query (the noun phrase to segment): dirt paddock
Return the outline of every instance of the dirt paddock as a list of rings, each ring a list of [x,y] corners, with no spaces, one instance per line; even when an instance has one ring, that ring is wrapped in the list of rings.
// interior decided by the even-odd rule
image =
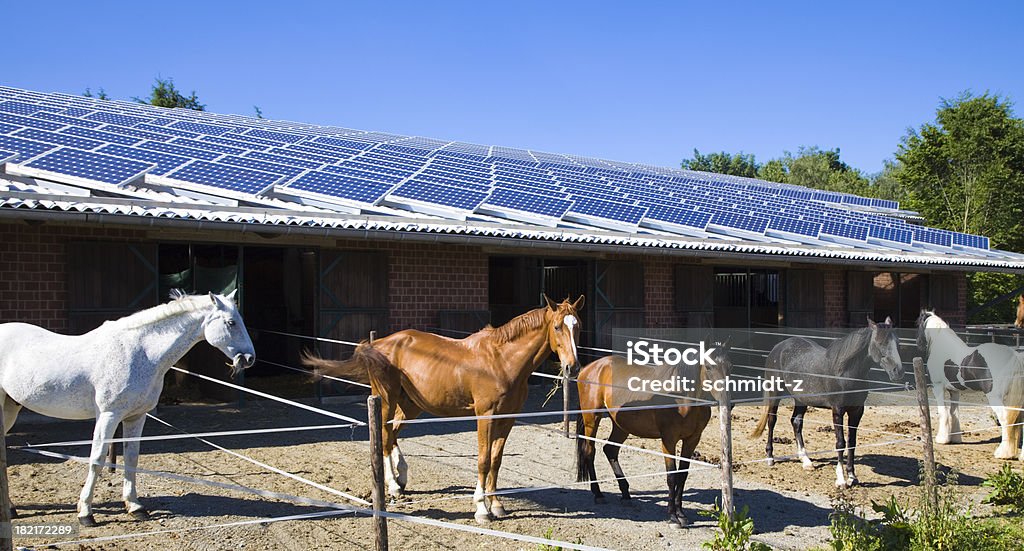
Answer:
[[[616,549],[693,549],[710,538],[715,523],[696,512],[709,509],[720,494],[718,470],[694,470],[688,480],[683,502],[692,527],[672,530],[666,521],[663,459],[625,448],[619,458],[627,475],[645,475],[631,480],[634,502],[621,505],[614,482],[602,483],[609,503],[594,504],[588,486],[574,483],[573,440],[562,437],[560,416],[526,419],[512,430],[501,473],[500,488],[564,486],[511,495],[503,499],[510,516],[487,526],[492,529]],[[94,502],[98,527],[81,529],[81,539],[128,535],[133,537],[65,546],[72,549],[372,549],[372,524],[366,517],[343,516],[183,531],[176,530],[327,510],[143,473],[139,475],[141,500],[153,512],[151,521],[135,521],[123,511],[120,474],[103,473]],[[758,530],[757,539],[782,549],[804,549],[825,544],[835,475],[833,453],[815,456],[815,470],[806,473],[795,459],[768,466],[762,462],[764,439],[748,439],[761,409],[749,406],[734,409],[734,454],[737,506],[749,506]],[[476,480],[476,439],[474,422],[407,425],[400,441],[411,468],[407,495],[388,510],[476,527],[471,496]],[[355,428],[211,438],[216,444],[324,485],[367,498],[370,484],[366,428]],[[857,462],[860,485],[847,491],[857,503],[916,495],[921,444],[917,441],[875,445],[918,435],[918,413],[909,398],[902,406],[870,406],[862,422]],[[339,497],[271,472],[193,439],[143,442],[140,468],[340,503]],[[76,522],[75,504],[83,482],[86,465],[9,450],[11,497],[25,522]],[[154,414],[183,431],[196,432],[335,424],[337,420],[275,402],[249,399],[245,407],[197,405],[163,406]],[[533,544],[398,521],[389,522],[392,549],[537,549]],[[937,461],[960,471],[960,484],[976,504],[984,493],[977,485],[1003,462],[992,458],[999,431],[965,434],[964,444],[937,447]],[[7,437],[9,446],[90,438],[93,423],[56,421],[25,414]],[[835,444],[827,411],[809,411],[804,428],[809,450],[827,450]],[[365,396],[329,399],[323,408],[365,419]],[[702,457],[719,460],[718,421],[712,418],[698,449]],[[777,430],[776,456],[796,453],[785,406]],[[962,411],[964,431],[995,426],[986,408],[967,408]],[[539,411],[547,385],[533,387],[526,411]],[[152,420],[147,423],[146,435],[176,433]],[[598,453],[597,470],[600,479],[613,477],[605,459]],[[15,544],[42,547],[58,540],[18,539]],[[53,449],[70,455],[87,456],[88,446]],[[657,450],[656,442],[631,439],[626,443]],[[599,436],[606,437],[610,423],[605,419]],[[556,399],[545,409],[556,410]]]

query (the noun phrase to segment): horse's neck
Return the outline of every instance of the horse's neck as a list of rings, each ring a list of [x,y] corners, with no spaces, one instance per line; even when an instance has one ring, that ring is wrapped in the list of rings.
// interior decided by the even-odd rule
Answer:
[[[863,345],[859,345],[853,356],[848,358],[839,358],[838,375],[852,378],[853,379],[865,379],[870,371],[870,370],[878,364],[871,358],[869,349],[871,341],[871,337],[870,335],[863,341]],[[860,336],[852,337],[848,338],[860,338]]]
[[[505,370],[510,380],[516,381],[526,379],[551,353],[547,336],[547,321],[536,329],[524,333],[509,341],[502,344],[502,357],[506,359],[501,364],[501,368]]]
[[[960,361],[971,353],[972,348],[963,341],[952,329],[946,328],[941,328],[937,329],[925,329],[932,332],[929,343],[929,347],[933,350],[938,352],[942,356],[947,356],[942,359],[955,359]]]
[[[154,360],[154,367],[165,373],[176,363],[195,345],[204,338],[203,323],[205,312],[201,310],[187,310],[130,330],[131,334],[130,338],[138,339],[140,346],[146,350],[146,356]]]

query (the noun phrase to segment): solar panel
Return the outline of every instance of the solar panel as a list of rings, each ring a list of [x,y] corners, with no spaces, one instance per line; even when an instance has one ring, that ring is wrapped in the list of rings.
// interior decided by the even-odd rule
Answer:
[[[180,121],[168,126],[171,128],[184,130],[200,134],[204,134],[216,136],[229,132],[232,128],[222,126],[183,121]]]
[[[196,140],[185,138],[174,138],[170,143],[183,146],[204,150],[234,155],[239,155],[245,152],[245,149],[218,144],[200,140]]]
[[[336,174],[350,176],[355,178],[366,179],[394,184],[398,183],[406,177],[401,176],[389,175],[376,172],[370,172],[362,170],[358,170],[350,167],[334,165],[323,166],[321,171]]]
[[[199,134],[183,130],[164,127],[151,124],[139,124],[134,126],[134,128],[141,130],[158,133],[158,134],[165,135],[188,138],[195,138],[199,137]]]
[[[779,216],[770,216],[769,221],[768,228],[779,231],[812,237],[818,237],[821,227],[820,223]]]
[[[576,197],[569,211],[573,213],[625,223],[633,225],[638,224],[648,210],[644,207],[587,197]]]
[[[447,208],[468,211],[473,211],[488,198],[488,193],[415,180],[411,180],[400,186],[389,194],[389,198],[402,198],[420,202],[429,203]]]
[[[97,151],[116,156],[150,163],[156,166],[148,172],[149,174],[162,175],[190,161],[189,158],[170,154],[120,145],[114,144],[102,147]]]
[[[295,134],[257,129],[253,129],[242,134],[245,136],[250,136],[283,142],[294,143],[304,140],[305,137]]]
[[[822,224],[821,233],[858,241],[865,241],[868,236],[868,228],[862,225],[858,225],[835,221],[824,219],[819,222]]]
[[[244,156],[277,163],[301,167],[309,169],[319,169],[323,165],[321,163],[300,158],[297,154],[290,153],[288,154],[273,154],[262,152],[249,152]]]
[[[321,143],[323,144],[340,146],[359,150],[363,150],[371,148],[373,144],[352,140],[343,139],[337,138],[321,137],[314,140],[312,143]]]
[[[33,113],[32,118],[36,119],[40,119],[62,124],[90,128],[95,128],[101,126],[103,123],[96,121],[87,120],[63,115],[51,112],[41,112]]]
[[[23,161],[29,159],[47,151],[56,149],[56,145],[43,143],[31,140],[27,140],[10,136],[0,135],[0,149],[8,151],[12,151],[19,154],[18,160]]]
[[[715,225],[742,230],[755,233],[764,233],[769,222],[768,218],[727,211],[717,211],[712,214],[710,223]]]
[[[361,151],[356,149],[346,148],[313,142],[303,142],[300,144],[287,146],[289,150],[300,151],[313,154],[334,157],[341,159],[349,158]]]
[[[14,152],[0,150],[0,164],[4,163],[15,158],[20,155]]]
[[[897,228],[882,226],[873,224],[869,226],[869,237],[895,242],[911,244],[913,235],[911,231]]]
[[[16,101],[5,101],[0,103],[0,111],[10,113],[25,115],[29,115],[39,111],[44,110],[42,106],[35,104],[27,103]]]
[[[282,179],[281,175],[247,169],[205,161],[197,160],[179,168],[167,175],[168,178],[247,194],[258,194]]]
[[[51,132],[41,130],[31,129],[24,129],[14,133],[13,136],[66,146],[84,150],[93,149],[101,145],[102,142],[95,140]]]
[[[495,190],[486,200],[485,205],[535,214],[555,218],[561,218],[572,205],[572,201],[535,194],[500,188]]]
[[[285,186],[289,190],[295,189],[346,200],[369,204],[374,204],[393,188],[393,184],[367,180],[345,175],[310,170]]]
[[[207,142],[213,144],[228,146],[245,150],[249,150],[264,151],[270,148],[269,146],[248,142],[241,141],[230,138],[226,138],[219,136],[202,136],[200,139],[201,142]]]
[[[12,132],[17,130],[22,127],[16,125],[5,123],[0,122],[0,134],[4,134]]]
[[[25,163],[26,167],[69,176],[118,185],[133,180],[152,167],[150,163],[129,160],[89,151],[84,151],[68,148],[61,148]]]
[[[169,143],[147,141],[137,146],[144,149],[146,149],[197,159],[212,160],[222,155],[216,152],[197,149]]]
[[[280,154],[285,156],[304,160],[320,164],[330,164],[339,160],[337,156],[327,156],[320,154],[312,153],[297,148],[300,146],[289,146],[286,148],[277,148],[271,149],[270,153],[276,154]]]
[[[951,233],[938,231],[930,228],[916,227],[912,229],[914,241],[947,247],[952,247],[953,243]]]
[[[51,121],[47,121],[35,118],[7,113],[0,112],[0,122],[4,122],[24,127],[46,130],[56,130],[66,125]]]
[[[899,203],[896,201],[880,199],[871,199],[870,202],[871,206],[895,210],[899,208]]]
[[[704,229],[711,219],[711,215],[707,213],[690,209],[686,209],[664,205],[650,204],[645,218],[676,225]]]
[[[298,175],[306,170],[300,167],[291,166],[254,159],[247,157],[232,156],[228,155],[220,158],[217,162],[236,166],[291,177]]]
[[[125,126],[133,126],[142,123],[150,122],[151,118],[142,117],[116,113],[112,113],[103,111],[99,111],[85,117],[86,119]]]
[[[59,133],[98,140],[101,141],[126,145],[131,145],[143,141],[139,138],[87,128],[73,126],[62,130]]]
[[[989,238],[970,234],[955,232],[952,237],[954,244],[967,247],[985,250],[989,250]],[[0,143],[0,147],[4,147],[2,143]]]

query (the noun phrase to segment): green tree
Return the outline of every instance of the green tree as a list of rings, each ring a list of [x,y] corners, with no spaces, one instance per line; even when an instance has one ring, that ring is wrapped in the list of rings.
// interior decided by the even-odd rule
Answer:
[[[754,178],[758,177],[758,167],[754,155],[741,153],[735,154],[730,154],[725,151],[707,154],[702,154],[695,147],[693,159],[684,159],[681,164],[682,168],[692,170]]]
[[[934,121],[910,130],[902,140],[897,155],[901,168],[895,174],[905,193],[905,205],[923,215],[930,225],[957,231],[990,236],[992,246],[1018,252],[1024,251],[1024,220],[1021,215],[1024,204],[1024,120],[1014,116],[1010,99],[988,94],[976,96],[966,92],[955,98],[941,101]],[[980,273],[969,276],[969,305],[974,306],[1017,288],[1021,282],[1019,276]],[[1005,322],[1012,317],[1012,304],[1005,304],[979,313],[971,322]]]
[[[825,190],[863,195],[870,195],[871,191],[868,179],[858,170],[852,168],[840,159],[840,149],[823,150],[816,146],[800,147],[796,155],[786,152],[782,161],[786,168],[786,183]]]
[[[763,180],[781,183],[787,183],[788,169],[786,164],[783,159],[776,158],[770,160],[759,167],[757,177]]]
[[[133,97],[133,100],[139,103],[148,104],[160,107],[192,109],[193,110],[204,111],[206,106],[200,103],[194,89],[188,97],[177,90],[172,78],[165,79],[157,77],[151,91],[150,96],[147,100],[139,97]]]
[[[84,92],[82,96],[92,98],[94,97],[98,99],[105,100],[109,99],[108,95],[102,87],[100,88],[98,92],[94,95],[90,88],[87,87]]]

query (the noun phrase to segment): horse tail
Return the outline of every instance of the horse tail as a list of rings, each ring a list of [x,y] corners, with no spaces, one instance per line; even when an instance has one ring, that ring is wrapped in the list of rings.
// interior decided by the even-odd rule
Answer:
[[[767,425],[772,408],[773,392],[765,389],[763,395],[764,402],[761,416],[756,427],[750,434],[750,438],[759,438],[762,434]],[[765,368],[765,376],[774,371],[778,363],[778,355],[774,347],[766,359]]]
[[[302,361],[303,365],[313,368],[315,377],[332,376],[346,379],[361,384],[370,384],[372,379],[383,380],[386,374],[392,365],[389,359],[379,351],[375,349],[369,341],[364,340],[356,348],[352,356],[346,360],[330,360],[322,358],[308,351],[303,353]]]
[[[575,463],[577,474],[576,481],[579,482],[589,481],[591,477],[589,473],[588,463],[586,459],[588,445],[593,445],[593,443],[581,437],[585,430],[585,426],[582,413],[576,415],[576,446]]]

